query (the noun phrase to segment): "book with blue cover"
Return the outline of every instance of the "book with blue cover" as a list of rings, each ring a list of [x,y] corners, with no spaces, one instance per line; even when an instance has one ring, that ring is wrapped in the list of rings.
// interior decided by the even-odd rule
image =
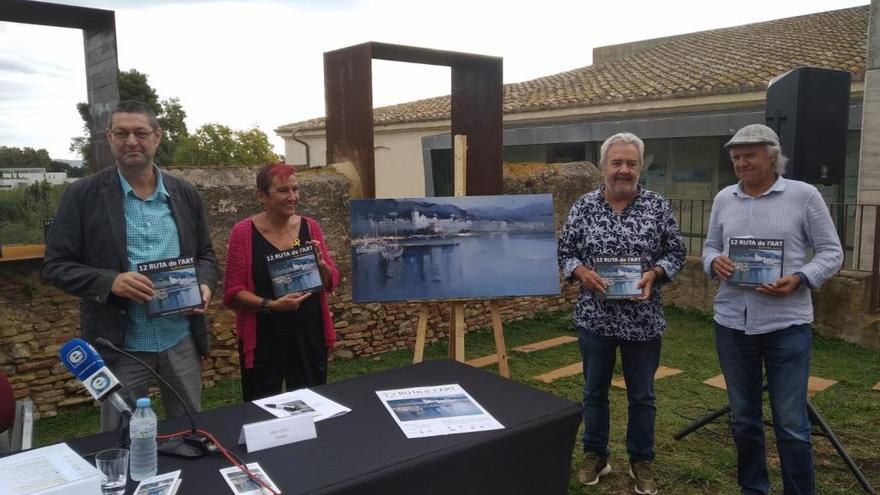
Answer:
[[[598,275],[608,283],[605,294],[599,296],[609,300],[622,299],[629,299],[642,296],[642,290],[638,286],[643,272],[641,258],[637,256],[601,256],[594,258],[595,269]]]
[[[729,249],[728,256],[734,265],[734,270],[727,283],[735,286],[748,287],[756,287],[773,282],[782,277],[784,254],[784,239],[737,238],[729,238]]]
[[[301,292],[320,292],[323,288],[323,283],[318,266],[317,257],[313,246],[309,244],[272,254],[266,256],[266,260],[272,282],[275,299],[287,294]]]
[[[173,258],[146,262],[137,264],[137,272],[146,276],[152,281],[155,295],[146,305],[145,311],[147,318],[154,318],[183,312],[203,306],[199,282],[193,256],[185,258]]]

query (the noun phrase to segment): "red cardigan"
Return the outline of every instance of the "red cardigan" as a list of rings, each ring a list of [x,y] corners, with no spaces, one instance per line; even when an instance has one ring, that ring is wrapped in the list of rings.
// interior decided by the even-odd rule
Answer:
[[[244,357],[244,367],[248,369],[253,368],[254,352],[256,345],[256,313],[238,310],[232,302],[233,296],[243,290],[254,292],[254,282],[252,278],[252,219],[248,217],[233,226],[227,248],[223,303],[226,307],[235,310],[236,331],[241,343],[240,351]],[[319,225],[314,219],[302,216],[308,226],[311,239],[319,241],[324,259],[331,271],[331,292],[337,288],[339,281],[339,272],[331,258]],[[319,293],[325,339],[328,350],[334,347],[336,340],[336,334],[327,300],[327,291],[323,291]]]

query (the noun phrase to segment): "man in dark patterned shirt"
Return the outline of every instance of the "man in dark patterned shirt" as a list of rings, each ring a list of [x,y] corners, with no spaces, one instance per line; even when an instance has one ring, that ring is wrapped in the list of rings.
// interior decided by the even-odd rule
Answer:
[[[558,255],[560,269],[568,280],[580,284],[581,289],[574,315],[583,362],[584,386],[584,441],[585,461],[578,474],[582,483],[592,485],[611,470],[608,460],[609,422],[608,396],[617,350],[620,346],[629,407],[627,435],[627,448],[635,492],[641,494],[655,494],[658,489],[651,470],[654,453],[654,427],[656,411],[653,380],[659,361],[662,334],[666,327],[659,290],[660,285],[671,280],[684,265],[686,253],[678,227],[668,203],[658,194],[641,188],[638,182],[643,163],[644,145],[638,137],[629,133],[619,133],[607,139],[601,147],[600,162],[604,183],[600,188],[581,197],[572,207],[560,237]],[[639,295],[627,299],[612,298],[610,288],[612,280],[597,273],[597,259],[610,257],[636,258]]]

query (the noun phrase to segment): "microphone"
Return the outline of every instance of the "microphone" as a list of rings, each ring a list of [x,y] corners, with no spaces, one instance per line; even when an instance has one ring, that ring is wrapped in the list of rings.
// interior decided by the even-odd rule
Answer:
[[[135,356],[121,349],[103,337],[96,338],[97,345],[107,348],[135,361],[147,370],[169,390],[170,390],[183,407],[190,423],[190,432],[178,437],[173,437],[159,444],[158,452],[167,455],[186,458],[196,458],[204,456],[208,452],[211,442],[208,437],[198,432],[196,428],[193,413],[187,403],[175,389],[151,367]]]
[[[121,388],[121,384],[115,376],[106,366],[102,358],[88,342],[78,338],[74,338],[67,342],[59,351],[59,357],[66,368],[82,383],[93,398],[100,402],[108,402],[127,420],[132,417],[132,411],[126,402],[117,392]]]

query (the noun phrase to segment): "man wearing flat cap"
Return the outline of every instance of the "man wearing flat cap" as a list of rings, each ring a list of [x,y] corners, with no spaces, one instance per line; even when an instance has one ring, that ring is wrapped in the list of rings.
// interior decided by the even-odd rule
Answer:
[[[843,258],[842,248],[827,207],[817,189],[811,185],[782,177],[786,161],[775,132],[767,126],[753,123],[740,129],[726,145],[739,183],[724,188],[715,198],[702,258],[704,272],[720,280],[720,289],[714,301],[717,352],[726,384],[732,415],[731,427],[738,454],[738,480],[743,494],[767,494],[769,490],[762,417],[763,385],[766,380],[780,460],[785,494],[815,494],[807,397],[813,313],[810,288],[816,288],[840,269]]]

